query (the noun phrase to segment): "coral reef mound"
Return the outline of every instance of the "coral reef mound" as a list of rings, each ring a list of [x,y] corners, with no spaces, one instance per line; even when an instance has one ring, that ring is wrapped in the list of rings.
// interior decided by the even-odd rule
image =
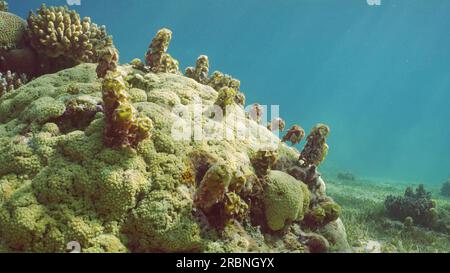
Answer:
[[[69,242],[78,242],[84,252],[308,252],[319,249],[325,251],[334,244],[345,245],[346,237],[337,215],[328,221],[308,227],[308,236],[301,232],[303,216],[333,201],[326,198],[322,180],[314,168],[301,166],[298,159],[300,154],[295,148],[289,147],[264,126],[247,118],[243,107],[234,102],[225,114],[248,128],[249,137],[244,140],[234,139],[220,140],[216,138],[200,140],[190,137],[178,139],[172,135],[174,128],[184,128],[185,124],[180,122],[181,112],[173,109],[186,109],[195,102],[201,102],[205,110],[215,105],[220,94],[211,87],[179,74],[146,72],[136,69],[131,65],[118,66],[117,71],[124,80],[122,92],[126,92],[126,103],[121,101],[115,112],[120,119],[129,115],[120,105],[126,104],[135,116],[152,120],[151,134],[132,145],[105,145],[104,134],[109,119],[102,91],[106,83],[97,77],[95,64],[81,64],[76,67],[39,77],[0,97],[0,250],[10,252],[65,252]],[[211,131],[220,128],[230,129],[224,119],[211,121],[210,115],[189,118],[204,124],[212,122]],[[268,146],[259,139],[270,139],[272,152],[261,152],[263,146]],[[289,169],[297,170],[297,176],[287,174]],[[322,238],[320,230],[326,230]]]

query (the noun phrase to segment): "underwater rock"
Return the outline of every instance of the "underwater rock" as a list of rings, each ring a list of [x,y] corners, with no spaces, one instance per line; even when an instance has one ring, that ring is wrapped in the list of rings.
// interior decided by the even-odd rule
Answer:
[[[345,227],[341,219],[337,219],[337,220],[330,223],[326,225],[319,230],[319,233],[323,235],[329,242],[331,246],[330,249],[334,252],[344,253],[348,253],[352,251],[347,239],[347,235]]]

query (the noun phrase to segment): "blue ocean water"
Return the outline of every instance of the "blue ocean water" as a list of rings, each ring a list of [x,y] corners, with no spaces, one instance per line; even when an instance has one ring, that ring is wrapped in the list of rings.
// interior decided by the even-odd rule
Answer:
[[[309,130],[315,123],[322,122],[331,126],[332,132],[329,141],[331,149],[325,167],[353,171],[359,175],[431,183],[442,183],[450,173],[450,0],[381,0],[381,6],[369,6],[366,0],[131,0],[126,1],[96,0],[81,0],[81,6],[73,6],[82,16],[89,16],[97,23],[106,25],[121,53],[121,61],[126,62],[136,57],[143,57],[152,38],[159,28],[168,27],[175,33],[169,50],[170,54],[179,60],[182,68],[192,65],[201,53],[209,56],[212,68],[228,73],[240,79],[249,103],[280,105],[281,116],[291,125],[297,123]],[[66,0],[9,0],[10,10],[25,18],[29,10],[38,8],[43,1],[48,5],[65,5]]]

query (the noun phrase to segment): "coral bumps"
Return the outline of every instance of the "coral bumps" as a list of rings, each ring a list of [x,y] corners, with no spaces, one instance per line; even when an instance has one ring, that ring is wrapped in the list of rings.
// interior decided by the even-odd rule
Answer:
[[[26,26],[26,22],[19,17],[13,14],[0,10],[0,29],[2,29],[0,36],[0,50],[3,49],[3,50],[8,49],[19,47],[24,41],[25,32]]]
[[[268,226],[275,231],[283,229],[287,221],[291,221],[302,220],[306,211],[308,210],[310,203],[310,193],[306,185],[287,174],[279,171],[272,171],[268,176],[268,181],[264,192],[265,214]]]

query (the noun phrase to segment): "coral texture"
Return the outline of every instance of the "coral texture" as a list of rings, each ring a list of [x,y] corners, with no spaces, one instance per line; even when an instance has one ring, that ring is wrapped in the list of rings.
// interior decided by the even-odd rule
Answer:
[[[310,203],[309,191],[306,185],[287,174],[279,171],[271,171],[268,176],[264,195],[265,215],[269,228],[275,231],[283,229],[287,221],[291,221],[302,220],[309,207]]]
[[[4,11],[0,11],[0,29],[2,30],[0,34],[0,50],[5,50],[19,47],[23,44],[24,40],[26,25],[26,21],[15,15]]]

